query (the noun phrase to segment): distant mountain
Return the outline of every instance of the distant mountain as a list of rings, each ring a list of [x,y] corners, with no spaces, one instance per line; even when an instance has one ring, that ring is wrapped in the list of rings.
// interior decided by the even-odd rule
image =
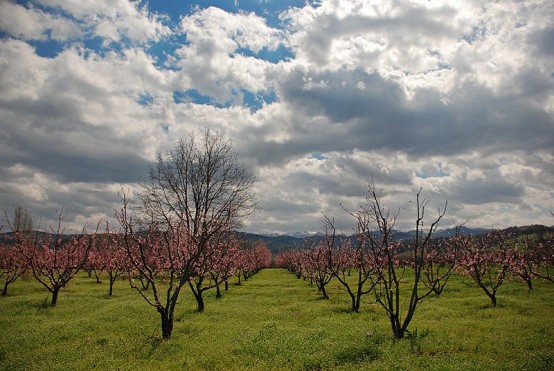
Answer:
[[[302,247],[304,244],[305,239],[303,238],[286,235],[269,235],[259,234],[244,232],[239,232],[238,234],[245,239],[251,241],[260,241],[264,243],[270,250],[274,255],[282,251],[290,249],[294,249]]]
[[[541,235],[545,233],[550,233],[554,232],[554,227],[549,227],[542,225],[528,225],[530,226],[526,226],[516,227],[516,226],[505,229],[507,232],[518,235],[532,234],[536,234]]]
[[[310,243],[317,242],[323,237],[323,233],[311,234],[297,232],[289,234],[258,234],[246,232],[237,232],[240,236],[249,241],[261,241],[268,247],[273,254],[292,249],[301,248],[305,246],[308,239],[313,239]],[[554,233],[554,227],[549,227],[542,225],[528,225],[530,226],[510,227],[505,229],[505,231],[516,235]],[[460,229],[460,234],[476,236],[486,233],[490,229],[480,228],[470,228],[462,226]],[[414,237],[416,231],[394,231],[393,238],[397,240],[407,240]],[[15,240],[13,232],[0,233],[0,244],[13,245]],[[436,232],[434,236],[437,238],[443,238],[455,235],[455,228],[448,228]],[[33,231],[32,234],[34,238],[38,235],[42,239],[45,232]],[[65,234],[59,237],[63,239],[68,239],[71,235]],[[348,237],[354,241],[355,237],[352,235]],[[375,236],[379,236],[379,232],[373,232]]]
[[[263,235],[253,233],[241,232],[239,234],[248,240],[255,241],[263,241],[273,253],[276,254],[282,251],[304,247],[308,238],[314,238],[316,242],[323,237],[322,233],[313,235],[295,232],[297,233],[285,234]],[[517,235],[528,234],[539,234],[547,232],[554,233],[554,227],[549,227],[541,225],[530,225],[532,226],[512,227],[508,228],[504,231]],[[459,228],[459,233],[466,235],[476,236],[484,234],[490,230],[485,228],[471,228],[463,226]],[[395,231],[393,235],[394,239],[399,240],[409,240],[415,236],[415,231]],[[445,229],[439,230],[434,234],[434,238],[445,238],[454,236],[456,232],[456,228],[449,228]],[[379,236],[379,232],[372,232],[375,236]],[[353,235],[348,237],[354,241],[355,237]]]
[[[473,235],[471,236],[480,235],[485,233],[490,230],[489,229],[481,228],[469,228],[464,226],[460,226],[458,230],[458,233],[464,235]],[[450,237],[454,236],[456,233],[456,228],[449,228],[447,229],[439,230],[435,233],[435,237],[439,238]]]

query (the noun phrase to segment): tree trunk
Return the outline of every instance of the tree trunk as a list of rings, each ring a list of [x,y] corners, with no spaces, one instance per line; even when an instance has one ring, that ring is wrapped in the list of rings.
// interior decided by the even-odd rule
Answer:
[[[55,307],[57,304],[58,296],[60,288],[58,287],[54,287],[52,291],[52,294],[51,307]]]
[[[491,299],[491,303],[493,307],[495,307],[497,306],[496,289],[494,289],[491,291],[489,291],[483,284],[482,288],[490,299]]]
[[[198,294],[195,294],[195,297],[197,301],[197,311],[201,313],[202,312],[204,312],[205,308],[205,306],[202,291],[199,291]]]
[[[216,298],[221,298],[222,294],[221,296],[220,286],[218,284],[216,287]]]
[[[158,309],[158,313],[159,311],[161,317],[162,333],[162,339],[167,340],[171,338],[173,327],[173,316],[169,314],[166,310],[159,308]]]
[[[329,299],[327,292],[325,288],[325,286],[323,283],[320,287],[320,288],[322,295],[323,299]]]
[[[531,278],[529,276],[525,276],[527,277],[524,277],[525,282],[527,283],[528,289],[530,291],[534,289]]]
[[[111,276],[109,279],[109,295],[111,298],[113,291],[113,287],[115,279],[114,280]]]
[[[226,279],[225,281],[225,291],[228,291],[229,287],[228,281]]]
[[[200,281],[200,283],[193,284],[192,281],[189,281],[189,285],[194,296],[197,302],[197,311],[202,313],[205,309],[205,305],[204,305],[202,285]]]
[[[353,296],[351,297],[352,303],[352,311],[357,313],[359,312],[360,304],[361,301],[359,297],[357,298]]]
[[[3,296],[7,295],[7,291],[9,283],[9,280],[6,280],[4,287],[1,294]]]
[[[400,324],[399,317],[396,315],[390,317],[391,325],[393,332],[394,338],[397,339],[402,339],[404,336],[405,332],[405,328],[403,328]]]

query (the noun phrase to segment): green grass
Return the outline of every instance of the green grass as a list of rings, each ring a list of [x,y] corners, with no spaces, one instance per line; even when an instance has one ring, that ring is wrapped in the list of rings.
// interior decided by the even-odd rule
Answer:
[[[129,288],[125,280],[117,281],[112,298],[107,297],[108,283],[97,284],[83,274],[60,294],[57,308],[49,308],[49,294],[33,280],[19,280],[10,286],[9,295],[0,299],[0,370],[93,370],[179,369],[194,370],[280,370],[357,369],[494,370],[549,370],[554,364],[554,285],[537,281],[535,290],[529,293],[524,284],[512,281],[499,289],[497,308],[490,307],[487,297],[477,288],[467,286],[460,277],[454,277],[440,298],[431,297],[419,306],[410,327],[415,336],[399,341],[394,340],[383,310],[366,296],[359,314],[349,312],[349,298],[334,281],[329,284],[330,300],[321,300],[315,287],[283,270],[267,268],[240,286],[232,285],[222,299],[216,299],[214,291],[206,294],[206,313],[196,313],[194,300],[190,292],[184,290],[176,311],[176,320],[172,340],[161,341],[160,321],[156,312]]]

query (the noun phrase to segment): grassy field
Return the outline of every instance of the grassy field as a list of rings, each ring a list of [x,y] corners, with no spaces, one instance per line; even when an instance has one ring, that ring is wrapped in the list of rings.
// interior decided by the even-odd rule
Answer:
[[[48,308],[49,294],[33,280],[19,280],[11,286],[9,295],[0,299],[0,369],[5,370],[109,370],[165,369],[248,370],[386,369],[409,370],[550,370],[554,368],[554,285],[536,281],[536,290],[529,292],[521,282],[511,282],[500,288],[498,308],[491,307],[485,295],[477,288],[468,286],[460,277],[455,277],[440,298],[431,298],[420,305],[410,327],[419,335],[399,341],[393,340],[388,322],[381,308],[366,297],[359,314],[349,312],[349,299],[333,281],[330,285],[330,300],[321,300],[315,287],[282,269],[265,269],[239,287],[233,284],[220,300],[212,292],[206,295],[206,313],[195,313],[195,301],[189,291],[183,291],[177,310],[174,333],[170,341],[161,341],[159,315],[122,281],[116,283],[113,297],[107,297],[108,283],[97,284],[83,274],[60,294],[57,308]]]

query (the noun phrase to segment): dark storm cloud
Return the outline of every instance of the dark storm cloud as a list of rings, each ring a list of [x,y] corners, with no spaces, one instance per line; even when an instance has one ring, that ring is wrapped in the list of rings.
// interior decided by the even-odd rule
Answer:
[[[467,179],[461,182],[456,183],[450,190],[448,199],[454,202],[472,205],[476,205],[497,202],[515,204],[521,202],[524,191],[523,186],[514,184],[497,177],[491,177],[486,179],[469,180]]]
[[[297,188],[311,189],[319,194],[335,195],[340,194],[347,197],[358,196],[363,195],[367,189],[363,183],[359,182],[357,178],[353,178],[344,172],[345,169],[340,169],[338,168],[333,171],[324,172],[321,174],[314,174],[306,172],[299,172],[293,173],[287,176],[286,180],[292,187]]]
[[[457,87],[449,94],[448,103],[442,101],[438,92],[431,90],[417,90],[412,100],[408,100],[398,84],[375,73],[369,74],[359,70],[343,70],[323,73],[303,73],[298,71],[283,83],[281,93],[283,98],[306,118],[324,114],[334,126],[344,126],[346,135],[342,137],[333,136],[332,140],[323,141],[329,145],[328,150],[343,150],[345,146],[367,150],[402,150],[413,156],[450,155],[476,150],[499,149],[506,146],[519,150],[532,151],[554,147],[551,131],[554,124],[554,118],[541,107],[511,95],[502,96],[481,85],[468,82]],[[543,92],[552,91],[552,87],[542,86]],[[319,140],[322,133],[312,136]]]
[[[41,115],[27,115],[21,114],[16,116],[4,111],[0,123],[3,129],[0,139],[3,148],[2,153],[6,163],[19,163],[44,172],[64,182],[132,182],[137,180],[139,174],[145,171],[148,162],[136,150],[137,143],[123,139],[118,140],[115,133],[106,127],[96,127],[79,122],[70,122],[71,114],[66,117],[44,110]]]

